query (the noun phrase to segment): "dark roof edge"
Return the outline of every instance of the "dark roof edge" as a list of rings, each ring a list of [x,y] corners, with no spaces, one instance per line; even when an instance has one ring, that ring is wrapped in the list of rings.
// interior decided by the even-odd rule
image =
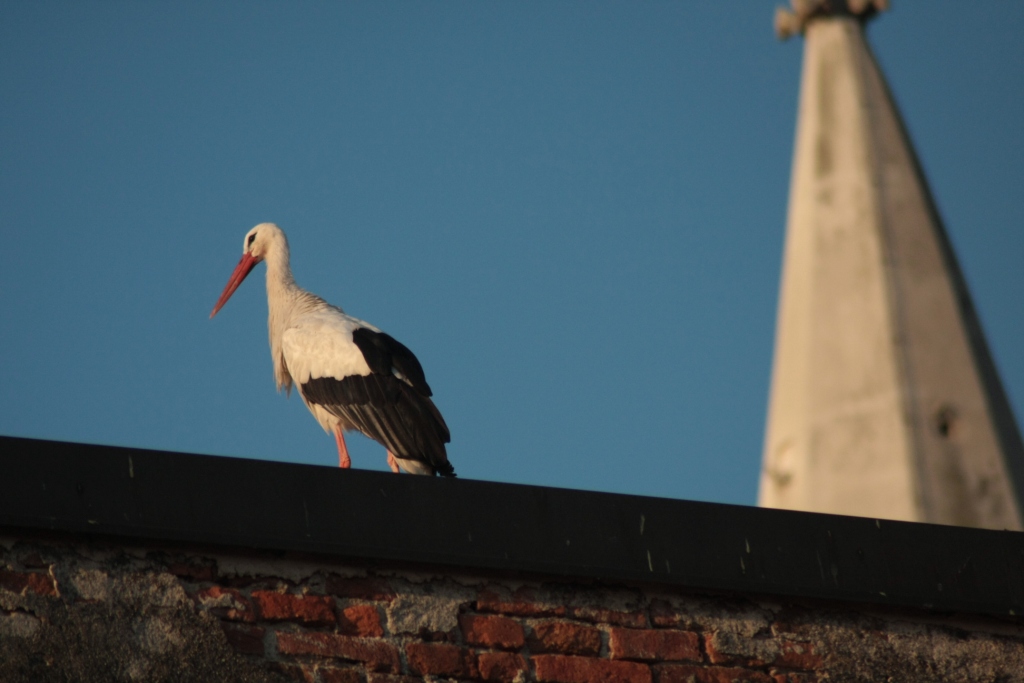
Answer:
[[[309,553],[343,559],[452,567],[464,572],[483,570],[663,585],[693,590],[841,601],[1018,619],[1024,614],[1024,533],[974,529],[458,479],[441,479],[283,463],[5,437],[0,437],[0,528],[42,530],[142,540]]]

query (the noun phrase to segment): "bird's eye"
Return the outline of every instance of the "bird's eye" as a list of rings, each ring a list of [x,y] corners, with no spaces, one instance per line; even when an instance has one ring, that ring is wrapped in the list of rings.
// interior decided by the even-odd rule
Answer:
[[[251,247],[256,237],[256,233],[254,233],[249,236],[247,244],[247,247]]]

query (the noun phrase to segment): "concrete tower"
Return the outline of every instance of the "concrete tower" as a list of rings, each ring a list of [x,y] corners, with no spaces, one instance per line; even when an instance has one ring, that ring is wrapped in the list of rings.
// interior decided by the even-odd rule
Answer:
[[[780,11],[776,24],[781,36],[804,34],[804,57],[771,390],[759,502],[763,506],[991,528],[1021,529],[1024,494],[1024,447],[963,278],[907,134],[881,72],[865,40],[862,23],[886,4],[885,0],[793,0],[794,12]]]

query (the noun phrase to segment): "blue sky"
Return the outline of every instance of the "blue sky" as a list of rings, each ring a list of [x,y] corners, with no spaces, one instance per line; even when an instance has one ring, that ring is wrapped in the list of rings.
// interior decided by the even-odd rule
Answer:
[[[513,2],[494,3],[0,2],[0,370],[0,434],[332,465],[335,447],[298,400],[274,393],[261,266],[214,320],[206,318],[240,255],[242,237],[256,222],[277,221],[288,233],[298,283],[402,339],[420,358],[453,434],[449,457],[462,477],[750,504],[755,500],[766,407],[801,55],[800,40],[778,43],[771,32],[775,1],[699,3]],[[1024,3],[898,2],[868,32],[902,110],[958,253],[1018,419],[1024,408],[1024,45]],[[386,469],[382,447],[355,436],[349,439],[355,467]]]

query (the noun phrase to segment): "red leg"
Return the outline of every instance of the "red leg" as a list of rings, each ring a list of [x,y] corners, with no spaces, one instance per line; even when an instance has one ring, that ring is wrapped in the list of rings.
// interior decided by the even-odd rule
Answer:
[[[392,471],[396,473],[400,473],[400,469],[392,452],[389,449],[387,452],[387,460],[389,467]]]
[[[339,468],[350,468],[351,462],[347,449],[343,434],[343,430],[341,428],[337,428],[334,433],[338,449],[339,459]]]

